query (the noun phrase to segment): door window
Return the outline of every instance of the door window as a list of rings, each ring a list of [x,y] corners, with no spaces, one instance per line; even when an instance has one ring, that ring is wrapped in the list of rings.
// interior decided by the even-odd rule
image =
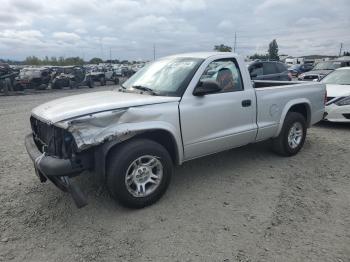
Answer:
[[[277,73],[276,70],[275,64],[274,63],[270,63],[268,62],[263,64],[263,69],[264,75],[275,74]]]
[[[277,63],[276,65],[278,69],[279,72],[282,73],[288,70],[285,66],[286,65],[284,65],[281,63]],[[302,69],[303,66],[304,65],[300,66]]]
[[[259,76],[263,75],[263,67],[261,63],[257,64],[252,65],[249,71],[250,71],[250,75]]]
[[[204,72],[200,79],[200,80],[211,79],[217,81],[221,88],[221,92],[226,92],[239,91],[243,90],[243,86],[242,81],[241,74],[238,67],[236,62],[230,59],[223,59],[221,60],[217,60],[210,63]]]

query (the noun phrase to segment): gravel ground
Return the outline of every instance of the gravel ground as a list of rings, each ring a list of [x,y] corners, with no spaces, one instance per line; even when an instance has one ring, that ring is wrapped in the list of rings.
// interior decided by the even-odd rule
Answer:
[[[320,124],[310,130],[304,149],[295,157],[283,158],[271,153],[266,142],[240,148],[189,162],[177,168],[168,192],[157,204],[141,210],[131,210],[123,208],[113,201],[106,191],[99,191],[93,181],[92,174],[86,173],[77,179],[88,196],[89,205],[82,209],[77,209],[68,195],[58,190],[50,183],[40,184],[34,173],[33,166],[26,153],[23,143],[24,135],[30,132],[29,120],[30,110],[45,101],[75,93],[97,91],[86,89],[69,91],[52,91],[16,96],[0,97],[0,261],[292,261],[323,261],[350,262],[350,176],[349,171],[350,149],[350,125]]]

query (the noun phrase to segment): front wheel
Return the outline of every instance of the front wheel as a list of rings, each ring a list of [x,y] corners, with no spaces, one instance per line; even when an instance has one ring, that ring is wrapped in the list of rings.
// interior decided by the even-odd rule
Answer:
[[[167,150],[161,145],[151,140],[143,139],[136,139],[122,144],[109,154],[107,165],[107,185],[111,195],[123,205],[132,208],[142,208],[152,204],[159,200],[166,190],[170,182],[173,170],[173,165],[172,160]]]
[[[277,153],[284,156],[292,156],[298,153],[303,146],[305,141],[307,130],[306,120],[305,120],[304,116],[299,113],[295,112],[289,112],[286,116],[282,129],[278,137],[274,138],[272,142],[273,144],[273,150]]]

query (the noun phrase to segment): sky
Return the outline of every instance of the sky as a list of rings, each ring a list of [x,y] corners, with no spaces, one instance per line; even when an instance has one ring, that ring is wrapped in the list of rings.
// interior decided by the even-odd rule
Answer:
[[[222,44],[234,46],[236,33],[236,53],[246,56],[256,53],[266,53],[270,41],[276,39],[279,46],[279,53],[295,56],[316,54],[335,55],[339,54],[340,44],[343,43],[343,50],[350,51],[350,0],[205,0],[56,0],[0,0],[0,58],[22,60],[27,56],[34,55],[41,58],[45,56],[62,56],[66,57],[79,56],[87,60],[93,57],[136,60],[153,60],[153,49],[155,45],[156,57],[178,53],[198,51],[211,51],[215,45]]]

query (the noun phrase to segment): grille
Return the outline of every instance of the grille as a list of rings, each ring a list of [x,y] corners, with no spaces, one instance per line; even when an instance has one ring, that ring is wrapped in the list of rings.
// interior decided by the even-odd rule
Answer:
[[[343,115],[346,119],[350,119],[350,113],[348,114],[343,114]]]
[[[57,127],[46,123],[32,116],[30,119],[34,140],[38,148],[41,152],[45,151],[47,154],[63,158],[69,157],[71,154],[71,144],[73,140],[70,134],[63,129]],[[69,150],[66,149],[69,148]]]

